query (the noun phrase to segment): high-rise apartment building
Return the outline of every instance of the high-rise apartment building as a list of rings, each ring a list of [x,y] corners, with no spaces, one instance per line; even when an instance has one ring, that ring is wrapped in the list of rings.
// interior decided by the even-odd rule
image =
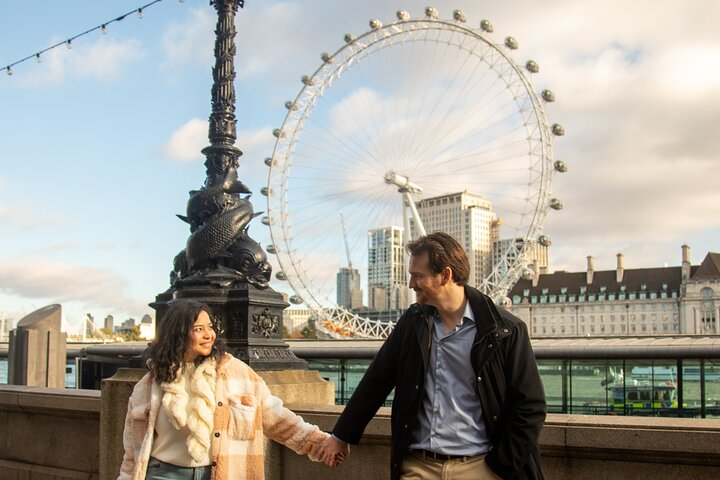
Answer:
[[[341,267],[336,276],[336,297],[337,305],[349,309],[356,309],[362,307],[362,291],[359,271],[355,268]]]
[[[406,273],[403,228],[394,226],[368,230],[368,308],[377,310],[398,309],[404,309],[409,306]]]
[[[492,212],[492,202],[478,195],[472,194],[465,191],[424,199],[416,203],[417,210],[427,233],[442,231],[452,236],[464,247],[468,255],[471,268],[468,284],[479,287],[482,281],[491,271],[493,267],[493,243],[499,240],[499,221],[497,215]],[[412,218],[411,227],[413,238],[417,237]]]

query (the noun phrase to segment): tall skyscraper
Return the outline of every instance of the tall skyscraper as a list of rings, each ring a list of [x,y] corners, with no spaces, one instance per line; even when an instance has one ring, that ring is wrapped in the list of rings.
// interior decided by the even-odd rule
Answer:
[[[369,308],[378,310],[397,309],[404,309],[409,306],[407,288],[403,228],[394,226],[369,230],[368,235],[368,298]]]
[[[492,202],[478,195],[472,194],[465,191],[424,199],[416,203],[417,210],[427,233],[441,231],[450,235],[464,247],[468,255],[471,267],[468,284],[479,287],[482,281],[493,269],[493,243],[499,239],[500,220],[492,210]],[[411,228],[414,239],[416,236],[414,222],[411,218]]]
[[[336,289],[337,305],[349,309],[354,309],[362,307],[362,292],[359,272],[356,268],[341,267],[336,276]]]

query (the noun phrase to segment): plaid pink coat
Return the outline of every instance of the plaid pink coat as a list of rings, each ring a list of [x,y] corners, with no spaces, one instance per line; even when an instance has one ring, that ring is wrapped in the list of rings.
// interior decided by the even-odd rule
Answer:
[[[314,461],[322,461],[320,444],[329,436],[283,406],[282,401],[271,394],[263,379],[248,366],[228,353],[218,364],[215,395],[214,427],[211,446],[212,466],[212,480],[264,480],[264,453],[263,434],[300,454],[307,455]],[[155,423],[162,399],[162,391],[149,372],[137,383],[129,400],[123,438],[124,456],[118,480],[144,480],[152,446]]]

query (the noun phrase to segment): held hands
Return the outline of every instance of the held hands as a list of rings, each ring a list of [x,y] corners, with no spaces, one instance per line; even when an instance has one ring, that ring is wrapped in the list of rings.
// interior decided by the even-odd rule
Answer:
[[[338,466],[350,455],[350,445],[332,436],[330,436],[323,442],[322,447],[324,452],[323,456],[323,460],[326,465],[333,468]]]

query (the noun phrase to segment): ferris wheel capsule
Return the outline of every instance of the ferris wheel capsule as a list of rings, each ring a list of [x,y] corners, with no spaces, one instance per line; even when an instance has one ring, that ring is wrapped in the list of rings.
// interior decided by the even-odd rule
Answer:
[[[488,20],[484,19],[480,21],[480,29],[488,33],[492,33],[494,31],[492,23]]]
[[[263,196],[268,196],[270,192],[269,188],[267,187],[262,187],[260,191]]]
[[[555,101],[555,97],[554,93],[550,90],[549,89],[546,89],[542,90],[541,95],[544,101],[550,103]]]
[[[552,242],[550,238],[549,237],[545,235],[542,235],[538,237],[538,242],[543,246],[547,247],[551,246]]]
[[[556,198],[551,198],[550,201],[550,208],[551,208],[555,210],[560,210],[564,207],[562,201]]]
[[[532,60],[528,60],[526,63],[526,68],[529,72],[534,73],[538,73],[539,71],[539,66],[536,62]]]
[[[512,50],[516,50],[518,48],[518,44],[517,40],[513,37],[512,36],[508,36],[505,40],[505,46]]]
[[[348,33],[344,35],[344,41],[347,43],[353,43],[356,39],[353,35]]]
[[[324,51],[321,55],[321,60],[325,63],[331,63],[332,61],[332,57],[329,53],[325,52]]]
[[[279,128],[275,128],[272,133],[276,138],[280,138],[284,137],[284,132]]]
[[[287,110],[296,111],[297,109],[297,107],[294,102],[290,101],[286,101],[284,105]]]
[[[552,125],[551,129],[553,134],[557,136],[561,136],[565,135],[565,130],[563,126],[559,124],[556,123]]]
[[[376,19],[371,19],[369,22],[369,24],[370,28],[375,29],[383,28],[382,27],[382,22]]]
[[[425,12],[426,17],[432,19],[437,19],[438,17],[438,11],[433,7],[426,7]]]
[[[301,78],[302,83],[308,86],[310,86],[314,85],[314,81],[313,78],[307,75],[303,75]]]
[[[269,217],[267,216],[263,216],[261,219],[261,223],[264,225],[269,226],[271,223],[271,221]]]
[[[295,305],[303,303],[303,301],[301,297],[297,295],[293,295],[289,297],[289,299],[290,303],[295,304]]]
[[[265,249],[267,253],[275,254],[278,252],[273,244],[268,244]]]
[[[567,166],[565,162],[561,160],[556,160],[554,163],[554,167],[555,171],[562,173],[568,172],[567,171]]]
[[[510,307],[512,304],[512,302],[510,298],[506,296],[502,296],[498,301],[498,305],[504,308]]]
[[[287,280],[287,275],[282,271],[278,271],[275,276],[278,280],[285,281]]]
[[[266,157],[264,160],[264,164],[269,167],[270,167],[273,165],[273,161],[272,157]]]
[[[453,19],[461,23],[465,23],[467,20],[466,14],[461,10],[457,9],[453,11]]]
[[[535,272],[530,268],[524,268],[522,272],[522,278],[525,280],[530,280],[534,278]]]
[[[398,10],[396,13],[397,18],[401,21],[405,21],[410,19],[410,14],[405,10]]]

